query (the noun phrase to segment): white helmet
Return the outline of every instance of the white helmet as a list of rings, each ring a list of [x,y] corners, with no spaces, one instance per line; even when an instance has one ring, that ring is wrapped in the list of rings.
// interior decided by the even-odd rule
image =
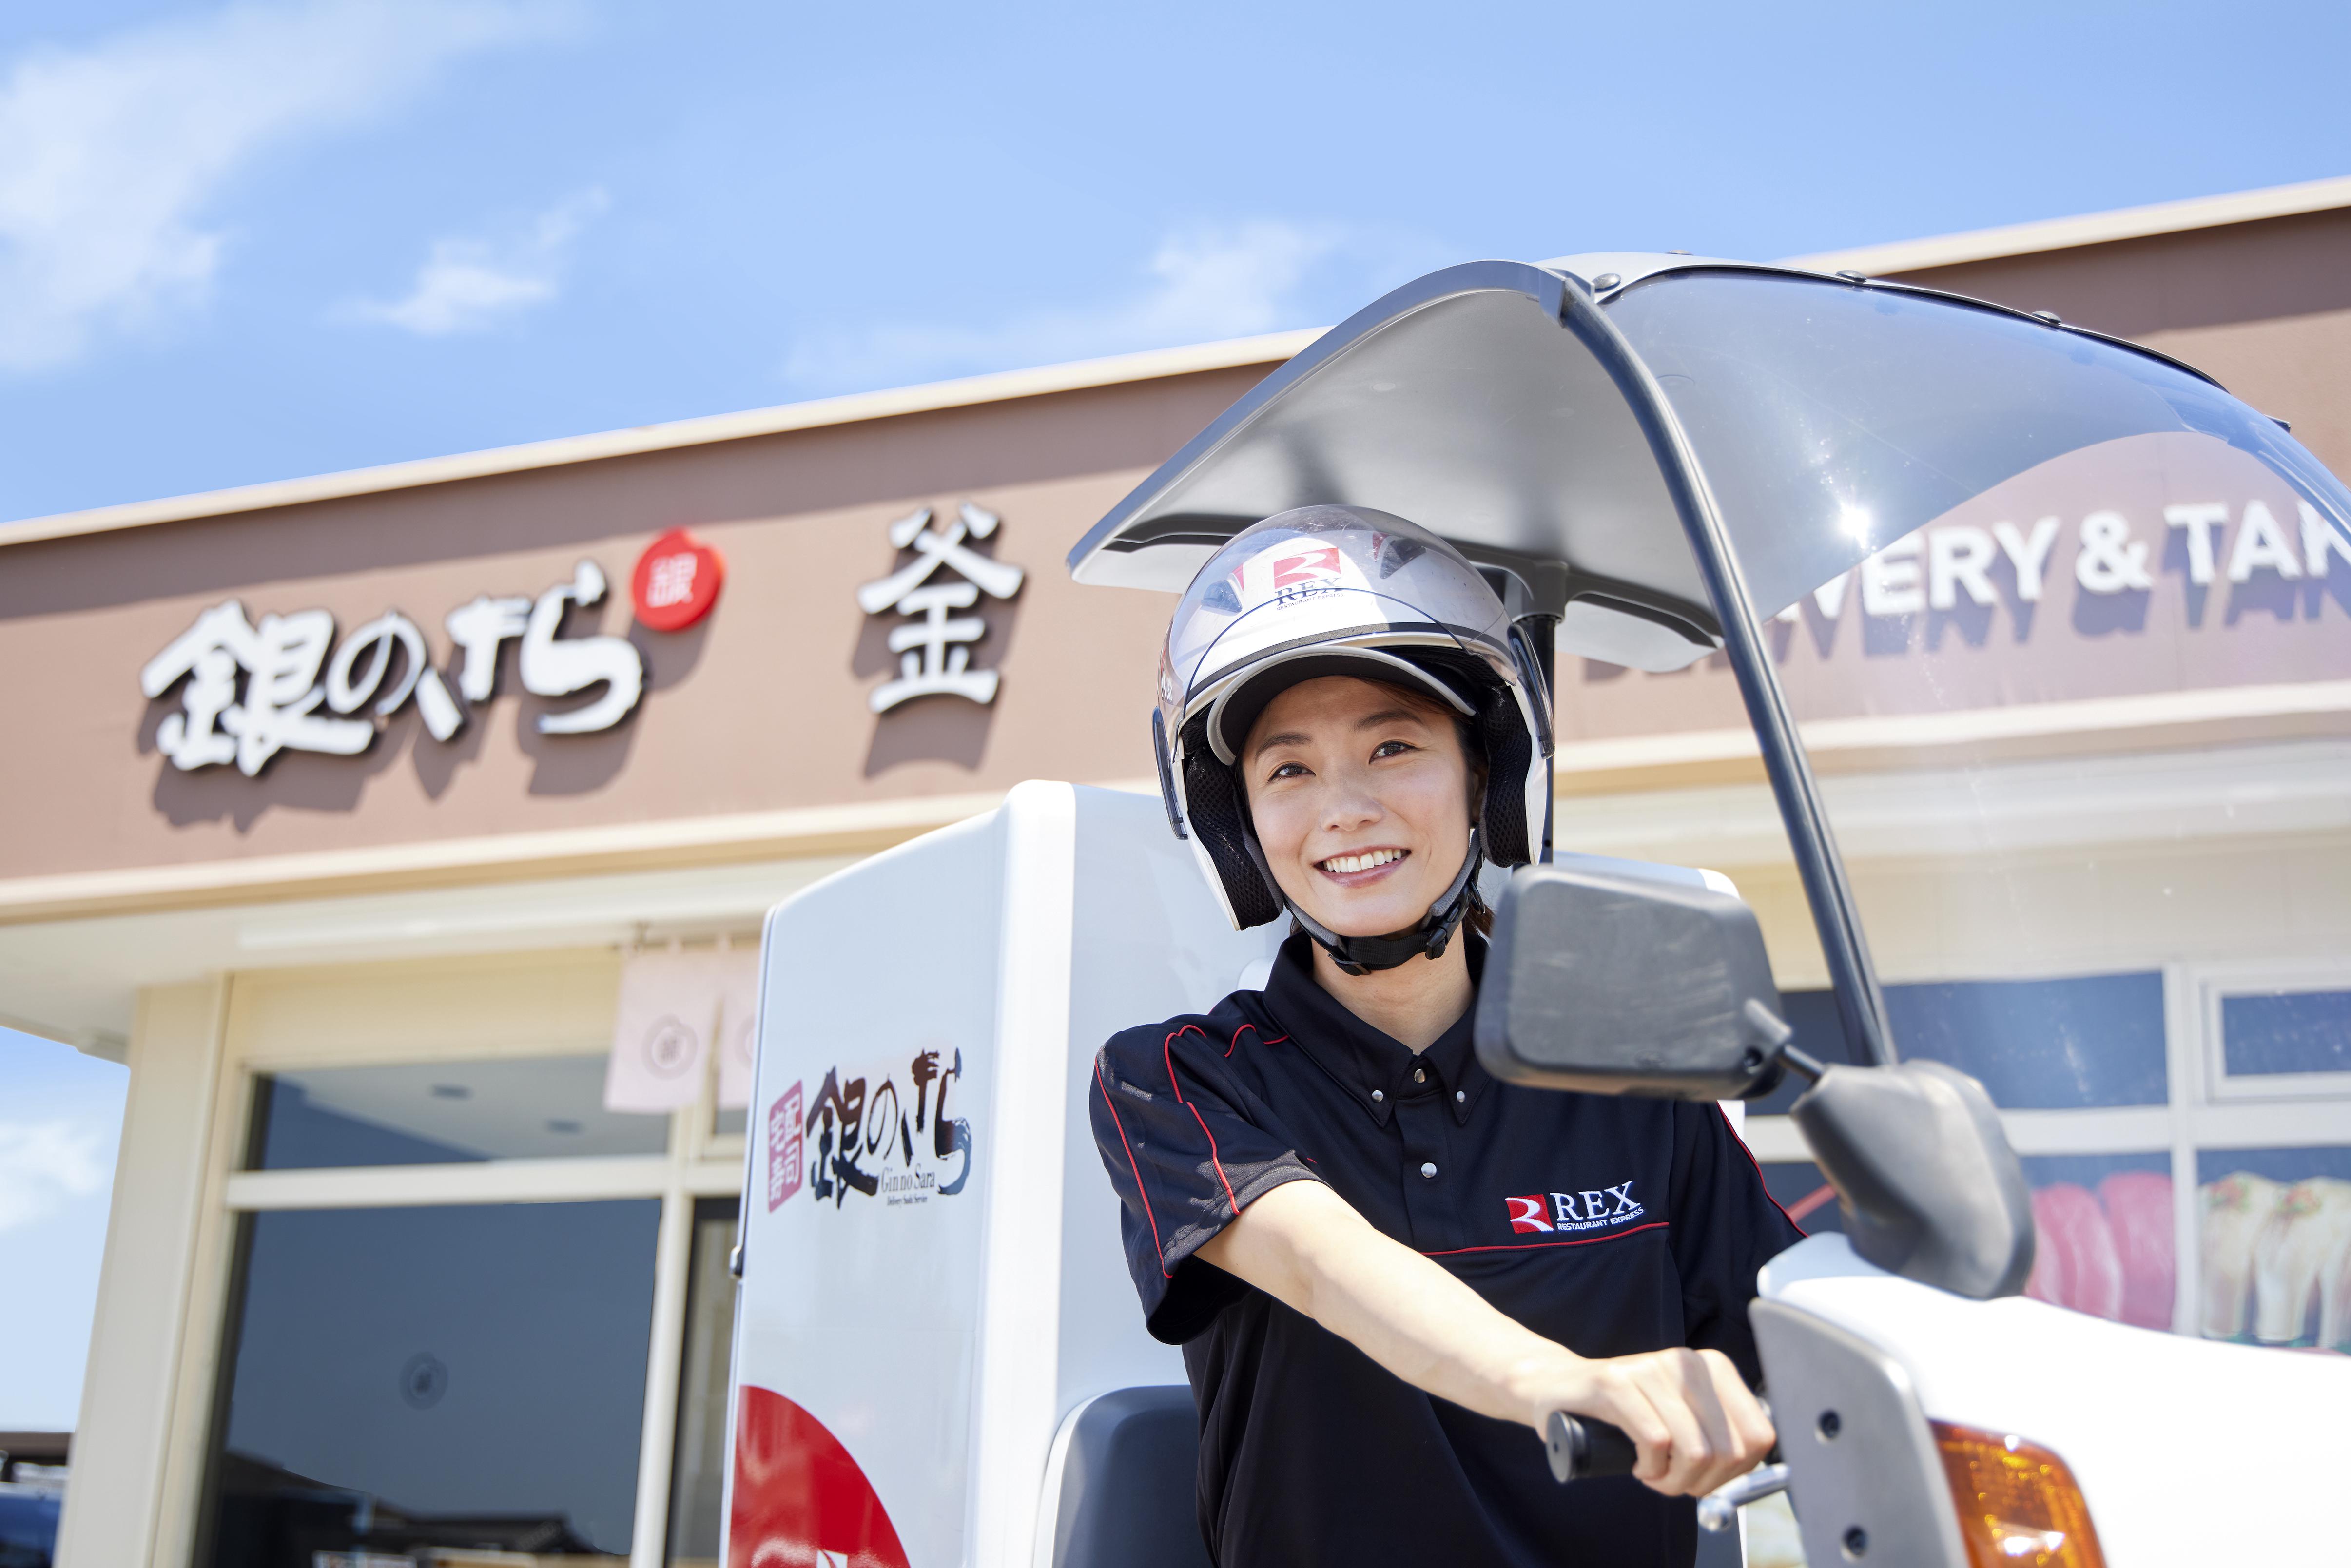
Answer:
[[[1172,828],[1191,841],[1208,882],[1236,929],[1269,923],[1286,911],[1350,973],[1388,968],[1419,954],[1440,955],[1472,904],[1480,853],[1504,867],[1527,863],[1538,852],[1550,788],[1549,698],[1539,668],[1491,587],[1452,546],[1420,527],[1388,514],[1355,507],[1317,505],[1275,515],[1237,534],[1200,569],[1176,607],[1163,655],[1153,737]],[[1233,761],[1253,722],[1280,691],[1305,680],[1341,673],[1421,689],[1461,716],[1484,749],[1486,799],[1462,869],[1420,924],[1382,937],[1339,937],[1283,896],[1257,841]]]

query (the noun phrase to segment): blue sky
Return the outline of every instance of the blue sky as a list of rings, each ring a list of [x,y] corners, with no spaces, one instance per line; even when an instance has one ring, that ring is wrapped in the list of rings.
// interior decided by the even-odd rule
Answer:
[[[1028,364],[1324,322],[1416,271],[1467,256],[1649,246],[1766,257],[2350,172],[2338,89],[2351,6],[2284,3],[1981,4],[1488,7],[1326,4],[853,6],[718,0],[682,7],[598,0],[286,0],[232,7],[146,0],[20,0],[0,15],[0,517],[12,517]]]
[[[75,1426],[105,1231],[110,1184],[128,1079],[127,1070],[60,1044],[0,1030],[0,1430],[71,1430]]]

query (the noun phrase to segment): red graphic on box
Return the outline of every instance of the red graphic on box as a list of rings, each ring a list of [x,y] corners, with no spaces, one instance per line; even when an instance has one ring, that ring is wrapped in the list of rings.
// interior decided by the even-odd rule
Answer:
[[[632,592],[636,620],[650,629],[666,632],[683,630],[704,617],[714,605],[723,581],[725,562],[717,551],[682,528],[672,529],[656,538],[637,562],[632,579]]]
[[[771,1212],[800,1189],[803,1182],[802,1084],[797,1082],[771,1106],[768,1118],[768,1205]]]
[[[726,1552],[726,1568],[780,1568],[841,1563],[851,1568],[909,1568],[904,1550],[875,1491],[848,1450],[821,1423],[791,1400],[771,1390],[745,1385],[738,1415]]]
[[[1308,549],[1300,554],[1277,559],[1272,565],[1272,586],[1278,590],[1284,587],[1337,580],[1342,574],[1339,550],[1334,546]]]

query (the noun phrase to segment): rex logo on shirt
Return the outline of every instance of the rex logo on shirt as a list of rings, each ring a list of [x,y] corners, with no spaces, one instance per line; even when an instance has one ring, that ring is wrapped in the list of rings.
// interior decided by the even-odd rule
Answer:
[[[1645,1208],[1632,1195],[1635,1181],[1628,1180],[1623,1184],[1579,1191],[1506,1197],[1504,1202],[1513,1233],[1574,1232],[1606,1228],[1642,1217]]]

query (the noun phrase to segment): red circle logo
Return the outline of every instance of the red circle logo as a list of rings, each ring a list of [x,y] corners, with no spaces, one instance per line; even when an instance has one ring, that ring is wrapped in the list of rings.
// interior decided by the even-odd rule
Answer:
[[[858,1568],[907,1568],[908,1557],[877,1493],[844,1445],[807,1410],[781,1394],[747,1383],[741,1385],[726,1540],[726,1568],[779,1568],[783,1565],[845,1563]]]
[[[696,539],[684,528],[674,528],[657,538],[638,560],[631,582],[636,621],[649,628],[664,632],[681,631],[705,617],[715,604],[724,576],[724,561],[716,550]]]

